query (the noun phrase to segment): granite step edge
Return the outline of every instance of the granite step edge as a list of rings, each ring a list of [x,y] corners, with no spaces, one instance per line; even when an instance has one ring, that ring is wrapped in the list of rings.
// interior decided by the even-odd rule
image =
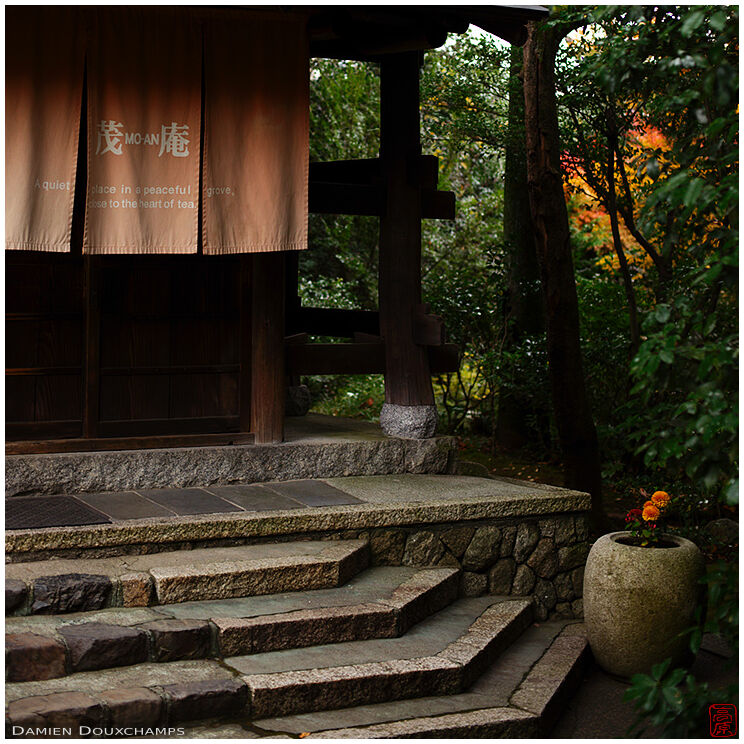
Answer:
[[[246,618],[224,616],[221,609],[210,619],[180,618],[170,615],[168,606],[95,613],[92,622],[80,622],[85,617],[63,616],[16,621],[18,632],[12,632],[14,623],[6,624],[6,680],[14,682],[49,679],[76,673],[147,662],[163,662],[262,653],[274,650],[348,641],[401,636],[418,621],[450,604],[457,596],[459,571],[451,568],[421,569],[394,588],[391,594],[363,604],[311,608]],[[107,613],[117,622],[105,622]]]
[[[529,669],[510,697],[508,704],[497,707],[483,707],[432,716],[419,716],[350,727],[312,731],[307,738],[354,739],[398,738],[534,738],[548,735],[566,703],[580,685],[583,669],[591,658],[583,624],[571,623],[558,632],[542,654]],[[278,728],[281,724],[275,720],[271,728]]]
[[[591,661],[591,652],[586,636],[584,623],[570,623],[559,633],[541,657],[533,666],[510,698],[510,705],[538,716],[540,723],[540,733],[545,734],[551,730],[561,713],[565,705],[580,684],[584,670]]]
[[[531,600],[498,600],[480,613],[463,633],[438,654],[414,658],[377,661],[352,665],[259,674],[245,674],[241,677],[250,687],[252,716],[257,719],[357,706],[424,696],[453,694],[465,689],[480,672],[505,648],[518,637],[533,619]],[[224,664],[231,666],[229,657]]]
[[[216,547],[212,563],[208,562],[210,548],[199,551],[200,565],[189,564],[196,556],[185,550],[131,557],[78,561],[80,571],[70,572],[71,561],[44,561],[6,566],[6,611],[14,615],[55,614],[96,610],[111,607],[134,607],[176,603],[190,600],[221,599],[233,597],[335,587],[343,584],[369,565],[369,543],[362,540],[328,540],[317,555],[291,554],[291,547],[296,543],[286,543],[287,555],[267,558],[241,558],[252,546],[225,549]],[[184,563],[179,566],[163,565],[163,556],[182,555]],[[129,567],[127,560],[137,563],[136,567]]]

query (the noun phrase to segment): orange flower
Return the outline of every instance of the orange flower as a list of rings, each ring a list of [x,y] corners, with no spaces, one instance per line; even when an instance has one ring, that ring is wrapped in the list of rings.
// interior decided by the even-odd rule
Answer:
[[[657,520],[660,515],[660,510],[651,502],[647,502],[643,510],[642,516],[644,520],[648,522]]]
[[[657,491],[652,495],[651,500],[658,508],[662,509],[666,507],[669,503],[671,499],[668,493],[663,491]]]

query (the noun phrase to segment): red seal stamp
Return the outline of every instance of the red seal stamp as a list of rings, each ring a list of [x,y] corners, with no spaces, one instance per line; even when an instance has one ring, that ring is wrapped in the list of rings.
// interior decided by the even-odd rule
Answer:
[[[710,733],[711,737],[721,738],[726,737],[735,737],[737,734],[737,709],[735,704],[710,704],[709,709]]]

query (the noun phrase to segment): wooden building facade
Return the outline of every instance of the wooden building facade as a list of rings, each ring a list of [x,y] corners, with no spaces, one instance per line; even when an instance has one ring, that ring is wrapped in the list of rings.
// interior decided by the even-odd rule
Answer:
[[[204,256],[201,244],[193,255],[91,255],[83,249],[86,185],[86,116],[82,118],[69,252],[6,250],[6,452],[19,453],[282,441],[287,380],[300,375],[323,374],[385,373],[386,403],[398,406],[434,406],[430,374],[457,369],[457,349],[445,342],[443,323],[421,302],[421,219],[454,219],[454,194],[437,191],[438,160],[422,154],[419,130],[419,72],[424,50],[442,45],[450,32],[463,33],[472,22],[513,43],[523,43],[526,22],[545,13],[536,6],[444,6],[401,8],[381,7],[281,9],[294,22],[301,16],[307,32],[309,56],[371,61],[381,65],[381,134],[379,159],[309,164],[308,209],[313,213],[371,215],[380,219],[379,312],[327,310],[301,306],[297,292],[298,252],[285,250]],[[308,334],[336,337],[338,344],[307,343]],[[12,116],[12,101],[7,100],[7,116]]]

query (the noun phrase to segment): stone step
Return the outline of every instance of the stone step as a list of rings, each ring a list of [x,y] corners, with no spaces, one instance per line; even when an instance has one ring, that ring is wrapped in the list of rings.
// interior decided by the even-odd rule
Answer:
[[[112,609],[55,616],[23,616],[6,619],[6,680],[13,682],[50,679],[72,673],[147,662],[160,662],[261,653],[281,649],[403,635],[414,624],[451,603],[458,596],[459,570],[448,568],[378,567],[365,571],[342,587],[244,598],[199,601],[142,608]]]
[[[353,739],[393,738],[535,738],[548,735],[562,709],[580,683],[584,667],[591,659],[582,624],[553,621],[532,626],[491,664],[469,689],[459,694],[444,696],[432,696],[386,703],[253,721],[251,725],[251,737],[295,737]],[[236,738],[238,725],[229,724],[224,726],[214,725],[186,731],[186,735],[198,738],[217,738],[219,730],[223,738]]]
[[[412,628],[403,638],[361,641],[228,658],[221,662],[207,660],[141,664],[123,668],[80,673],[49,680],[6,684],[7,725],[9,732],[37,725],[57,725],[138,726],[175,725],[184,721],[216,717],[255,719],[432,695],[455,694],[467,688],[496,658],[518,638],[533,618],[533,603],[525,600],[502,600],[491,597],[460,600]]]
[[[210,548],[85,560],[64,559],[10,564],[6,566],[6,615],[53,614],[99,610],[108,607],[138,607],[198,600],[213,600],[340,586],[369,564],[369,545],[365,540],[327,540],[271,543],[224,548]]]
[[[506,601],[491,596],[474,599],[461,599],[415,626],[402,638],[361,641],[229,658],[224,663],[239,671],[251,690],[251,715],[253,719],[338,708],[434,694],[450,694],[470,685],[490,662],[523,632],[532,620],[534,609],[532,602],[527,600]]]

